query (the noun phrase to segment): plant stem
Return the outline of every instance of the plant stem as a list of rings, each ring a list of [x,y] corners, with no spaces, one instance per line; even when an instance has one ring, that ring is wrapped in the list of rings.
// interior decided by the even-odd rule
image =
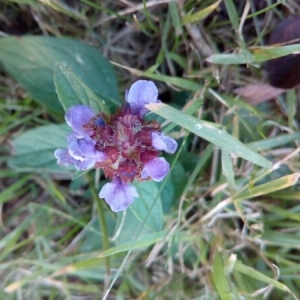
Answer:
[[[87,174],[89,184],[90,184],[93,200],[96,202],[98,215],[100,225],[102,234],[102,237],[103,251],[105,251],[109,249],[109,238],[108,233],[107,226],[104,213],[103,202],[98,196],[93,180],[91,176]],[[110,272],[110,260],[109,256],[106,256],[105,258],[104,256],[106,268],[106,272],[109,276]]]

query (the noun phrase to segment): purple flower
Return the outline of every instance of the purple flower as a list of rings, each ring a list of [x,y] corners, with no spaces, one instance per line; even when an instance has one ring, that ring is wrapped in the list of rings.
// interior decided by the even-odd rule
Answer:
[[[158,95],[158,91],[155,85],[152,81],[140,80],[138,80],[138,81],[134,83],[126,93],[125,97],[130,106],[131,112],[140,116],[141,117],[148,113],[149,109],[145,108],[145,104],[155,103],[156,102],[161,102],[157,99]]]
[[[70,154],[68,150],[69,149],[56,149],[54,153],[54,154],[58,161],[58,164],[65,166],[74,165],[78,170],[85,171],[89,169],[95,165],[94,161],[89,159],[82,161],[74,159]]]
[[[122,180],[118,177],[114,177],[111,183],[106,183],[102,188],[99,194],[99,198],[104,198],[106,202],[110,205],[111,209],[116,212],[126,210],[129,205],[133,203],[134,199],[134,198],[139,197],[139,196],[135,187],[128,184],[122,182]]]
[[[74,164],[74,160],[69,154],[67,149],[62,149],[60,148],[55,150],[54,154],[58,161],[58,164],[64,166],[68,166]]]
[[[84,127],[95,115],[92,109],[84,105],[79,105],[70,107],[67,111],[65,117],[67,123],[74,131],[67,136],[68,145],[67,149],[57,149],[54,154],[58,161],[58,164],[65,166],[73,165],[79,170],[84,171],[94,167],[96,163],[100,163],[106,159],[106,155],[102,152],[96,149],[96,141],[89,136],[93,134],[93,130]]]
[[[65,118],[67,123],[73,130],[75,134],[79,139],[79,137],[83,137],[86,135],[91,135],[92,131],[84,128],[83,125],[87,124],[95,115],[94,111],[89,107],[84,105],[76,105],[78,106],[73,106],[68,109],[66,113]]]
[[[106,159],[106,155],[100,151],[95,149],[95,141],[88,137],[80,139],[72,139],[69,144],[67,149],[57,149],[54,154],[58,161],[58,164],[65,166],[74,165],[78,170],[85,171],[95,166],[95,164],[103,161]],[[73,136],[71,133],[68,137]]]
[[[101,162],[106,159],[105,158],[105,154],[100,151],[96,150],[96,141],[87,136],[85,138],[73,140],[73,141],[69,143],[69,145],[68,149],[71,156],[75,159],[80,161],[84,161],[89,159],[93,159],[95,165],[95,162]]]
[[[153,132],[151,133],[152,141],[152,146],[158,150],[162,150],[168,153],[172,154],[176,151],[177,147],[177,142],[172,138],[168,136],[166,136],[162,133],[157,132]]]
[[[57,149],[55,153],[58,163],[64,166],[74,165],[79,170],[85,171],[91,168],[103,168],[105,177],[112,180],[104,185],[99,194],[110,206],[114,212],[125,210],[138,196],[136,188],[130,184],[135,179],[139,181],[152,180],[159,182],[167,175],[170,169],[169,163],[163,158],[159,156],[161,150],[173,154],[177,148],[177,143],[173,138],[166,136],[160,132],[160,124],[153,120],[149,121],[143,120],[143,116],[149,111],[145,108],[145,104],[159,102],[157,89],[152,81],[140,80],[133,84],[126,93],[126,101],[129,103],[110,116],[100,112],[96,114],[92,109],[84,105],[71,106],[67,111],[65,117],[67,123],[73,130],[67,137],[67,149]]]
[[[155,181],[160,182],[168,173],[170,168],[169,164],[164,158],[160,157],[152,160],[145,164],[141,174],[142,179],[147,179],[150,177]]]

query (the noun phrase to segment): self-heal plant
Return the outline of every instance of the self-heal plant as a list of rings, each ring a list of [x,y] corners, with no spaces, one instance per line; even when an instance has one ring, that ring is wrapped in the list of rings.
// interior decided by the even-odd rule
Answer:
[[[163,158],[159,156],[161,150],[170,153],[175,153],[177,146],[176,141],[160,132],[160,125],[155,121],[147,121],[142,118],[148,113],[145,104],[158,102],[158,91],[154,83],[150,81],[140,80],[133,84],[126,94],[126,104],[114,114],[109,116],[101,112],[97,114],[90,108],[84,105],[71,106],[66,113],[65,118],[67,123],[74,131],[67,136],[68,147],[64,149],[57,149],[55,153],[58,163],[64,166],[73,165],[79,170],[83,171],[92,168],[103,168],[105,177],[112,180],[104,185],[99,193],[99,197],[104,198],[114,212],[125,210],[139,195],[135,187],[129,184],[135,179],[139,181],[152,180],[159,182],[168,174],[170,168],[168,162]]]

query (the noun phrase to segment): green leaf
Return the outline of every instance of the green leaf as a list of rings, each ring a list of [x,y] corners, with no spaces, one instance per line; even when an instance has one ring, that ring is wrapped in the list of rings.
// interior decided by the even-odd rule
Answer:
[[[40,127],[26,132],[14,140],[13,144],[16,150],[16,156],[9,159],[9,163],[10,167],[16,168],[22,171],[34,171],[41,172],[45,171],[50,172],[60,172],[69,173],[67,168],[57,165],[56,159],[53,152],[58,148],[65,148],[67,144],[66,140],[66,136],[71,130],[67,125],[63,124],[61,125],[49,125]]]
[[[136,217],[143,223],[145,227],[153,231],[161,231],[163,224],[163,215],[161,201],[160,197],[158,195],[158,190],[156,184],[152,181],[147,181],[145,182],[135,182],[134,185],[136,188],[139,195],[139,199],[135,199],[134,203],[130,207],[130,208]]]
[[[149,235],[151,232],[160,231],[163,226],[163,215],[161,202],[160,197],[157,198],[158,189],[156,185],[153,181],[142,182],[144,183],[136,182],[134,184],[137,189],[140,198],[135,199],[133,204],[130,205],[129,209],[123,212],[118,214],[118,218],[117,225],[115,231],[114,237],[112,239],[117,246],[125,243],[129,241],[133,241],[137,238]]]
[[[164,186],[160,196],[162,200],[161,205],[162,203],[163,213],[166,214],[171,210],[172,206],[177,204],[182,194],[183,190],[184,190],[188,179],[187,178],[186,173],[181,163],[177,162],[174,166],[173,170],[169,175],[167,182],[163,181],[161,182],[157,182],[158,191],[163,184]]]
[[[99,99],[90,88],[67,67],[60,65],[55,68],[54,80],[57,94],[62,105],[65,111],[71,106],[76,105],[83,104],[92,108],[95,113],[102,112],[109,114],[109,110],[106,106],[104,101]]]
[[[212,143],[229,152],[245,159],[264,168],[269,168],[272,166],[270,161],[250,149],[238,140],[233,137],[223,130],[217,128],[211,123],[203,121],[191,116],[185,114],[180,111],[162,103],[156,104],[150,104],[146,106],[150,111],[154,112],[170,121],[171,121],[177,124]]]
[[[96,49],[77,41],[66,38],[45,37],[39,36],[26,36],[22,37],[2,37],[0,40],[0,66],[8,73],[24,86],[34,99],[47,107],[52,111],[63,112],[61,105],[56,94],[53,79],[55,65],[63,65],[67,67],[98,96],[110,106],[119,104],[118,88],[114,71],[111,65]]]
[[[118,246],[127,242],[133,242],[137,237],[139,238],[145,236],[149,234],[153,231],[143,225],[141,220],[137,218],[137,217],[133,212],[131,209],[128,209],[122,213],[118,213],[118,216],[117,225],[115,228],[115,233],[113,238],[112,241],[114,241],[116,246]],[[137,200],[136,198],[135,201]]]

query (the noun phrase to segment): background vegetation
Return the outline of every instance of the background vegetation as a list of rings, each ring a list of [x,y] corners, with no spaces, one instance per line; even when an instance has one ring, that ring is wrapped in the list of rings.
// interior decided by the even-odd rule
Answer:
[[[260,48],[268,44],[269,36],[277,24],[294,13],[300,13],[300,6],[296,0],[276,1],[151,0],[147,1],[71,0],[66,1],[7,0],[0,2],[0,67],[0,134],[0,299],[253,299],[300,299],[300,274],[299,253],[300,243],[299,210],[299,120],[298,103],[299,91],[297,86],[287,90],[276,90],[269,85],[264,61],[300,50],[299,46]],[[51,170],[41,156],[36,152],[36,169],[32,168],[33,157],[26,158],[25,151],[30,145],[30,130],[64,122],[63,113],[51,103],[52,96],[41,98],[39,92],[53,82],[40,86],[30,78],[20,77],[19,66],[35,52],[46,71],[56,56],[50,57],[36,40],[31,40],[28,54],[16,47],[5,53],[4,48],[9,46],[6,37],[23,35],[69,37],[94,47],[113,64],[119,88],[110,88],[113,105],[120,103],[131,83],[142,77],[154,80],[159,88],[160,99],[174,108],[154,109],[151,115],[162,122],[164,130],[180,142],[179,152],[168,159],[172,164],[171,174],[164,184],[145,186],[145,194],[159,193],[160,210],[152,210],[139,220],[131,209],[122,214],[114,214],[106,207],[101,211],[97,194],[103,182],[101,174],[93,172],[76,177],[68,170]],[[92,88],[95,93],[110,77],[100,72],[89,77],[96,81]],[[60,133],[51,141],[56,148],[65,135]],[[283,82],[290,82],[280,68],[277,76]],[[299,32],[299,27],[291,27],[293,32]],[[37,68],[36,79],[41,76]],[[44,135],[47,141],[48,131]]]

